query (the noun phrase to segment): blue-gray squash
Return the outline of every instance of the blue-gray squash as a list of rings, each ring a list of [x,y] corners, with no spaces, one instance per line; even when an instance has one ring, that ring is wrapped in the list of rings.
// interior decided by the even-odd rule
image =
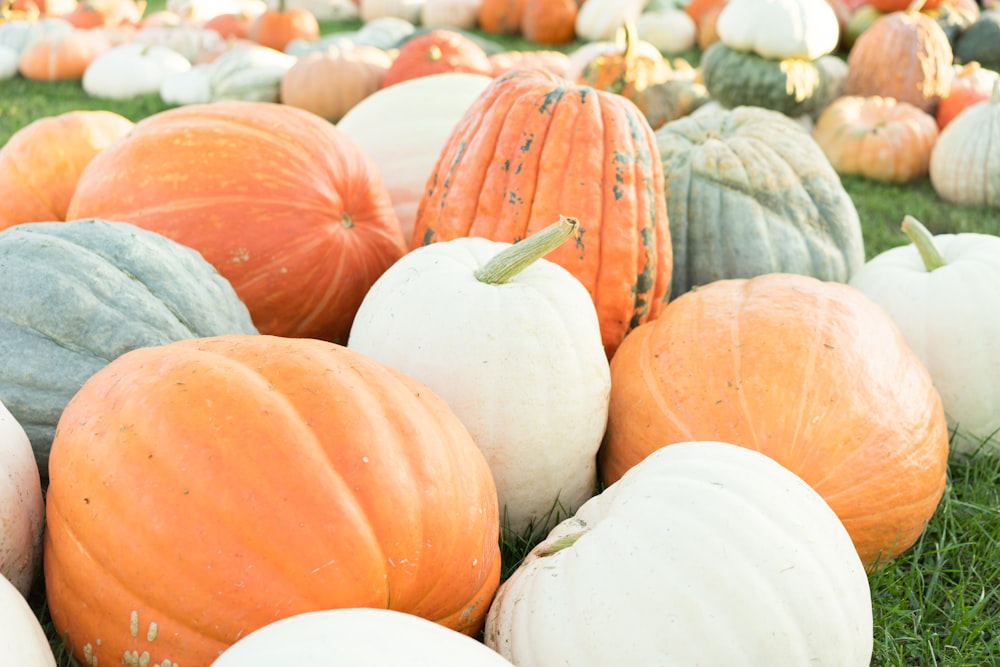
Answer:
[[[738,107],[734,109],[699,110],[690,115],[664,124],[655,134],[665,177],[664,189],[673,251],[671,298],[675,298],[697,286],[728,278],[747,278],[777,272],[807,275],[823,280],[846,282],[865,261],[863,238],[857,210],[823,151],[803,126],[783,114],[758,107]]]
[[[41,222],[18,225],[0,232],[0,371],[0,399],[27,432],[43,477],[47,476],[48,454],[60,415],[69,400],[89,377],[126,351],[185,339],[230,333],[257,334],[248,311],[231,286],[198,252],[160,235],[126,223],[91,219],[66,222]]]

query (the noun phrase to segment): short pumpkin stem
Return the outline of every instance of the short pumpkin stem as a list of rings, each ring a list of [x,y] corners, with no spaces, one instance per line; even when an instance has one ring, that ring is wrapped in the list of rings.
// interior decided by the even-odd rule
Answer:
[[[916,247],[923,261],[925,267],[928,273],[947,264],[934,243],[932,235],[928,229],[914,217],[906,215],[901,226],[902,230]]]
[[[562,244],[577,232],[579,224],[577,219],[560,215],[559,220],[501,251],[475,272],[475,276],[479,281],[489,284],[501,284],[506,283],[530,265]]]
[[[583,530],[577,532],[565,535],[557,539],[550,544],[542,547],[536,552],[536,556],[541,557],[547,557],[559,552],[574,545],[579,538],[586,534],[587,530]]]

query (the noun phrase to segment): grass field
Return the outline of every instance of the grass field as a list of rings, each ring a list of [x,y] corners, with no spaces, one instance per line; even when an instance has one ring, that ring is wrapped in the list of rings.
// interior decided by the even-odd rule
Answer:
[[[921,539],[912,549],[870,577],[875,612],[875,653],[872,664],[923,667],[942,665],[980,667],[1000,664],[1000,538],[1000,460],[981,456],[952,460],[944,498]],[[906,241],[898,227],[905,213],[917,217],[935,233],[976,232],[1000,235],[1000,212],[948,204],[937,197],[927,179],[900,187],[844,177],[844,185],[854,201],[862,223],[868,257]],[[78,82],[41,84],[16,79],[0,83],[0,145],[15,131],[36,118],[76,109],[109,109],[136,121],[167,107],[155,95],[122,102],[113,102],[86,97]],[[505,544],[505,572],[510,572],[530,546],[530,542]],[[65,654],[57,637],[53,637],[61,667],[73,664]],[[42,618],[46,618],[43,595],[37,590],[33,600]],[[513,49],[528,46],[525,42],[507,40],[505,45]],[[324,32],[354,26],[325,24]],[[150,3],[150,11],[162,7],[162,0]]]

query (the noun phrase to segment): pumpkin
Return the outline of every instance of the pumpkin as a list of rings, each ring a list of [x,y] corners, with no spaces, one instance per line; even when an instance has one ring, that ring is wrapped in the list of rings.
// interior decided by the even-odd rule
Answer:
[[[310,111],[330,121],[338,121],[352,108],[364,99],[379,90],[393,59],[386,51],[371,46],[357,45],[341,47],[329,46],[325,51],[314,51],[298,58],[280,79],[279,95],[282,103]]]
[[[939,135],[937,122],[932,115],[908,103],[880,96],[843,96],[831,103],[819,116],[811,134],[836,171],[841,174],[854,174],[878,181],[902,183],[927,177],[931,151]]]
[[[40,573],[44,512],[44,504],[39,470],[30,443],[24,430],[1,401],[0,403],[0,510],[0,578],[9,581],[25,598],[29,595],[36,577]],[[4,652],[6,659],[10,659],[9,653]]]
[[[947,201],[964,205],[1000,207],[1000,158],[996,149],[996,142],[1000,141],[1000,81],[996,81],[990,99],[972,104],[959,114],[940,134],[931,152],[929,174],[932,187],[938,196]]]
[[[359,0],[359,15],[363,24],[381,18],[395,18],[402,19],[412,24],[419,23],[423,6],[427,0]]]
[[[56,662],[47,635],[33,609],[19,591],[5,578],[0,575],[0,650],[9,664],[21,667],[56,667]]]
[[[161,236],[124,223],[84,219],[65,222],[26,223],[0,231],[0,288],[6,296],[0,307],[0,352],[7,361],[0,370],[0,399],[23,426],[31,442],[42,477],[48,478],[48,455],[61,411],[85,380],[115,358],[132,349],[187,338],[228,333],[255,333],[247,310],[230,285],[198,253]]]
[[[576,35],[583,41],[597,41],[613,39],[621,26],[629,21],[634,25],[642,12],[647,0],[588,0],[579,7],[574,27]]]
[[[579,86],[544,70],[514,70],[495,79],[468,108],[441,150],[419,205],[410,247],[467,236],[480,236],[507,243],[523,238],[564,211],[581,221],[579,242],[556,249],[548,258],[567,269],[586,286],[596,304],[605,349],[609,357],[630,329],[658,314],[668,297],[671,268],[670,238],[662,189],[663,174],[652,130],[633,103],[618,95]]]
[[[695,69],[689,70],[676,70],[668,80],[647,86],[643,91],[636,93],[636,103],[653,129],[659,129],[668,122],[687,116],[712,101],[705,86],[700,81]]]
[[[130,131],[135,126],[132,121],[114,112],[103,110],[78,110],[39,118],[17,130],[0,150],[0,230],[25,222],[56,221],[65,220],[69,203],[83,169],[95,155]]]
[[[475,42],[462,34],[451,29],[434,29],[408,38],[400,47],[397,55],[386,72],[382,82],[384,88],[409,80],[425,76],[450,72],[479,74],[489,76],[492,72],[492,66],[487,53]]]
[[[522,17],[526,0],[481,0],[477,16],[478,25],[484,32],[498,34],[515,35],[520,33]]]
[[[926,366],[941,396],[949,427],[954,433],[951,443],[952,450],[969,456],[980,450],[994,456],[1000,454],[1000,389],[996,382],[1000,359],[996,351],[996,341],[1000,336],[1000,296],[993,287],[1000,281],[1000,236],[972,233],[932,235],[915,217],[905,216],[902,228],[912,244],[891,248],[871,259],[851,280],[851,284],[884,308],[897,325],[910,346]]]
[[[693,439],[718,439],[762,452],[802,478],[824,497],[845,525],[866,568],[875,569],[904,551],[918,539],[944,492],[948,454],[948,432],[941,399],[927,370],[883,308],[849,285],[792,274],[773,273],[752,278],[717,281],[674,299],[657,319],[631,332],[611,362],[612,385],[607,436],[599,455],[599,472],[605,484],[611,483],[658,448]]]
[[[71,11],[60,16],[77,28],[119,27],[118,26],[136,25],[141,21],[146,5],[145,0],[82,0],[75,5]]]
[[[466,237],[415,248],[385,272],[366,295],[351,330],[347,346],[420,381],[444,399],[469,430],[488,461],[495,480],[504,534],[512,538],[543,535],[560,519],[573,514],[593,493],[596,481],[596,454],[606,427],[610,376],[594,305],[585,287],[564,268],[541,257],[576,236],[578,220],[564,217],[516,244]]]
[[[203,27],[204,29],[216,31],[221,37],[226,38],[233,37],[241,39],[248,39],[255,16],[245,11],[243,12],[234,12],[218,14],[204,22]]]
[[[491,78],[480,74],[447,73],[420,77],[380,90],[367,97],[346,113],[337,124],[338,128],[352,139],[374,160],[382,175],[406,241],[411,239],[417,210],[428,178],[446,141],[467,109],[491,82]],[[401,116],[398,109],[406,109],[407,113]]]
[[[794,121],[781,114],[757,107],[740,107],[732,110],[700,111],[666,124],[654,133],[665,176],[665,196],[673,250],[672,295],[673,299],[695,288],[726,278],[746,278],[774,272],[805,274],[824,280],[846,282],[865,260],[861,226],[855,206],[817,143]]]
[[[472,29],[477,27],[477,19],[481,0],[425,0],[421,10],[420,21],[422,25],[429,27],[448,27],[464,29]]]
[[[712,44],[702,55],[700,66],[704,83],[710,95],[726,107],[757,106],[776,111],[792,117],[818,114],[843,92],[848,69],[844,61],[835,55],[822,56],[812,61],[795,58],[780,60],[765,58],[751,52],[738,51],[719,41]]]
[[[67,215],[124,220],[159,233],[198,250],[230,282],[245,303],[262,333],[345,340],[355,311],[372,282],[405,252],[405,241],[379,169],[355,142],[319,116],[287,105],[259,102],[226,101],[166,110],[141,120],[124,140],[105,150],[84,170]]]
[[[179,15],[185,20],[201,24],[220,14],[246,12],[254,17],[259,16],[275,4],[275,0],[166,0],[165,7],[167,11],[171,11]]]
[[[844,94],[851,95],[892,97],[900,101],[909,103],[933,115],[940,97],[947,93],[953,74],[953,55],[951,45],[941,26],[932,18],[913,7],[906,11],[891,12],[878,18],[857,38],[848,55]]]
[[[199,64],[186,71],[168,74],[163,80],[159,92],[160,96],[164,103],[171,105],[177,105],[204,104],[212,101],[213,93],[207,64]]]
[[[567,78],[571,62],[569,56],[562,51],[547,49],[540,49],[536,50],[517,50],[507,51],[489,56],[492,67],[491,76],[496,77],[510,70],[525,67],[529,68],[536,67],[549,70],[556,74]]]
[[[273,622],[240,639],[212,663],[211,667],[268,667],[278,664],[328,664],[332,656],[343,665],[378,665],[382,667],[511,667],[511,663],[478,641],[415,615],[384,609],[353,608],[308,612]]]
[[[134,41],[115,46],[103,52],[91,61],[82,75],[82,87],[87,94],[95,97],[120,100],[158,92],[165,77],[170,73],[188,71],[192,65],[185,57],[169,47],[156,45],[148,46]]]
[[[948,90],[941,98],[935,114],[936,121],[940,129],[944,129],[961,111],[972,104],[989,99],[994,86],[1000,79],[1000,73],[983,67],[977,62],[973,61],[964,65],[953,65],[954,74]]]
[[[280,51],[284,50],[288,43],[294,39],[314,40],[319,38],[320,32],[319,24],[315,15],[307,9],[301,7],[291,8],[286,8],[286,0],[278,0],[277,8],[269,9],[257,16],[250,26],[249,38],[264,46]]]
[[[36,11],[39,16],[49,16],[56,17],[68,13],[74,9],[78,0],[13,0],[9,3],[9,9],[13,12],[23,11],[32,14]]]
[[[296,57],[271,48],[257,44],[227,49],[212,60],[206,71],[212,92],[212,101],[278,102],[280,98],[281,82],[286,74],[297,61]]]
[[[568,44],[576,38],[575,22],[579,9],[577,0],[527,0],[523,8],[521,26],[521,34],[528,40],[540,45],[553,46]]]
[[[172,27],[145,27],[135,32],[132,41],[142,44],[166,46],[176,51],[193,63],[201,53],[210,50],[219,50],[224,48],[224,41],[217,31],[190,24],[180,24]]]
[[[356,43],[374,46],[387,50],[396,48],[400,42],[415,34],[416,26],[412,23],[401,18],[388,16],[370,20],[355,32],[353,38]]]
[[[18,73],[19,63],[19,54],[11,48],[4,45],[0,45],[0,81],[8,80],[15,77]]]
[[[236,640],[274,621],[305,612],[348,607],[374,607],[411,613],[472,636],[480,631],[500,575],[497,496],[487,463],[466,429],[442,399],[420,383],[345,347],[313,339],[228,335],[142,348],[120,357],[89,379],[68,405],[53,445],[44,550],[45,583],[52,619],[59,635],[67,635],[76,657],[109,664],[123,656],[149,654],[150,664],[207,665]],[[136,494],[135,479],[144,480],[143,493]]]
[[[653,44],[660,51],[666,54],[678,54],[695,48],[697,41],[697,26],[693,18],[677,6],[660,9],[643,11],[636,23],[636,30],[640,39]]]
[[[640,41],[632,24],[626,23],[618,35],[618,49],[597,56],[586,65],[577,79],[578,83],[622,95],[635,103],[640,95],[648,86],[663,82],[671,78],[672,68],[658,50],[638,48]],[[646,112],[640,105],[640,111]]]
[[[579,81],[585,69],[602,56],[618,54],[620,56],[625,50],[628,43],[624,26],[615,35],[613,40],[604,40],[583,43],[568,52],[569,64],[564,77],[572,81]],[[631,42],[635,58],[644,61],[651,61],[664,60],[663,54],[651,43],[644,40],[632,38]]]
[[[848,533],[823,498],[798,477],[764,454],[724,442],[692,441],[667,446],[651,454],[552,531],[529,555],[498,591],[487,618],[485,643],[520,667],[635,665],[823,665],[842,667],[868,667],[873,649],[873,619],[868,579]]]
[[[720,41],[735,50],[752,52],[764,58],[779,60],[794,58],[811,61],[835,51],[839,41],[839,24],[832,8],[826,0],[729,0],[717,18],[716,28]]]
[[[972,24],[960,33],[956,39],[954,50],[954,57],[963,63],[978,62],[984,67],[994,70],[1000,70],[1000,8],[995,7],[981,13]]]
[[[21,52],[18,65],[19,71],[26,79],[41,81],[78,80],[82,78],[86,69],[96,57],[110,49],[112,45],[108,37],[99,31],[77,29],[65,34],[48,36],[29,43]]]
[[[74,28],[71,24],[60,18],[41,18],[43,19],[10,21],[0,23],[0,46],[7,46],[19,56],[26,46],[30,43],[47,36],[64,35],[72,32]]]

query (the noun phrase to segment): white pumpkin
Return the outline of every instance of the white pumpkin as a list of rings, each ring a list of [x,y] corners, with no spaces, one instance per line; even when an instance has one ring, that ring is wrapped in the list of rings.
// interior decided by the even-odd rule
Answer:
[[[756,450],[720,442],[690,442],[670,445],[655,451],[550,533],[499,589],[486,618],[485,643],[520,667],[576,667],[698,665],[737,667],[869,667],[873,646],[873,617],[868,578],[849,534],[822,497],[796,475]]]
[[[354,139],[379,166],[404,233],[408,242],[414,226],[417,209],[428,179],[443,145],[466,110],[492,80],[489,76],[467,73],[443,73],[409,80],[380,90],[360,101],[337,123],[337,127]]]
[[[94,97],[114,99],[126,99],[150,93],[158,93],[164,79],[169,73],[188,71],[192,66],[189,60],[169,47],[131,42],[112,47],[93,60],[84,72],[81,85],[86,93]]]
[[[551,238],[561,243],[577,231],[577,223],[564,218],[514,245],[477,237],[461,238],[416,248],[393,265],[374,283],[357,312],[347,346],[420,381],[445,400],[473,436],[491,466],[497,490],[504,534],[513,536],[542,535],[563,516],[569,516],[592,495],[596,481],[596,455],[605,431],[610,390],[610,373],[593,301],[583,284],[560,265],[537,257],[538,252],[552,249]],[[493,282],[495,265],[525,254],[534,261],[508,279]]]
[[[224,49],[225,41],[217,30],[207,29],[188,23],[184,23],[176,26],[145,27],[136,31],[132,39],[135,43],[168,47],[184,56],[189,61],[194,62],[201,52]]]
[[[210,82],[214,101],[231,100],[278,102],[280,98],[280,84],[284,75],[297,61],[297,57],[262,45],[251,45],[226,51],[208,65],[206,72]]]
[[[255,17],[267,10],[269,6],[264,0],[167,0],[165,10],[174,12],[186,20],[198,23],[203,23],[217,15],[232,13],[236,14],[245,13],[250,16]]]
[[[619,29],[627,22],[636,23],[648,0],[587,0],[580,6],[575,23],[575,32],[578,39],[589,42],[605,40],[613,40]]]
[[[0,653],[2,664],[14,667],[56,667],[56,661],[47,637],[36,615],[20,592],[4,577],[0,577]]]
[[[52,17],[33,20],[17,20],[0,23],[0,46],[5,46],[13,50],[19,55],[29,43],[47,36],[63,36],[67,35],[75,30],[74,26],[64,19]]]
[[[159,91],[161,99],[167,104],[180,106],[185,105],[208,103],[212,101],[212,91],[211,84],[208,74],[208,65],[194,65],[187,71],[170,73],[163,80]]]
[[[1000,153],[997,149],[997,143],[1000,139],[1000,80],[997,80],[989,99],[970,104],[951,120],[940,133],[932,148],[929,166],[929,179],[934,190],[939,197],[949,202],[965,205],[1000,208]]]
[[[964,454],[974,453],[985,441],[984,453],[1000,457],[1000,359],[1000,237],[987,234],[969,233],[933,235],[914,218],[907,216],[902,227],[914,243],[887,250],[868,261],[852,276],[850,283],[882,306],[894,321],[909,345],[927,368],[941,397],[950,427],[954,432],[951,449]]]
[[[19,54],[11,47],[0,44],[0,81],[12,78],[18,73],[19,67]]]
[[[0,575],[9,580],[20,593],[27,597],[41,564],[44,508],[39,469],[26,433],[4,405],[0,402]],[[9,659],[4,652],[0,650],[0,656]]]
[[[400,18],[412,24],[419,23],[425,0],[360,0],[359,7],[359,14],[363,23],[367,23],[373,20],[381,18]]]
[[[427,27],[436,27],[470,29],[477,27],[479,10],[482,0],[425,0],[421,15],[421,23]]]
[[[828,0],[728,0],[716,20],[716,33],[724,44],[734,50],[752,52],[764,58],[781,60],[791,58],[814,60],[835,50],[839,42],[839,22]]]
[[[320,665],[329,667],[511,667],[511,663],[475,639],[415,615],[385,609],[347,608],[304,613],[279,620],[253,631],[228,648],[212,663],[211,667],[273,667],[279,665]]]
[[[371,20],[358,29],[355,35],[355,42],[385,49],[392,49],[405,38],[416,32],[416,26],[411,22],[400,18],[388,16]]]
[[[285,5],[286,10],[297,9],[304,9],[310,12],[320,21],[353,21],[359,19],[359,7],[353,0],[286,0]],[[278,0],[269,0],[269,6],[275,10],[278,6]]]
[[[677,54],[695,48],[697,41],[697,26],[694,20],[680,8],[673,7],[642,12],[636,24],[636,31],[640,39],[652,44],[661,52],[665,54]]]

